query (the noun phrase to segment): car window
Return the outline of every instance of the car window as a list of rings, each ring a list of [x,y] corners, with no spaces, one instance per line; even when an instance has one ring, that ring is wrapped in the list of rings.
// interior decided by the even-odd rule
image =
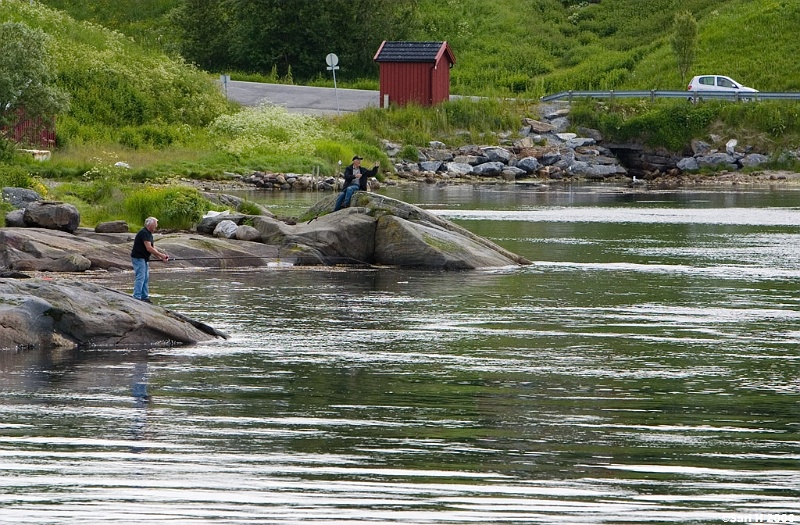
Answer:
[[[708,85],[713,86],[714,84],[714,77],[700,77],[699,82],[702,85]]]
[[[717,80],[717,85],[720,87],[731,88],[735,88],[736,86],[735,84],[728,79],[723,77],[718,77]]]

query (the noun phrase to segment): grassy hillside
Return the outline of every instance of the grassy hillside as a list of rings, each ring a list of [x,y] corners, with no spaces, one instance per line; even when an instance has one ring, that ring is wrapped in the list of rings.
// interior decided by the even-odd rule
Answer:
[[[549,0],[418,0],[416,17],[410,21],[415,40],[448,40],[458,60],[452,71],[452,92],[470,95],[495,95],[524,94],[534,97],[569,89],[684,89],[669,44],[674,14],[680,10],[690,10],[700,25],[696,62],[689,74],[713,73],[726,74],[763,91],[800,90],[800,66],[795,59],[800,43],[791,36],[800,23],[800,2],[779,0]],[[43,0],[44,4],[65,10],[78,19],[88,19],[120,31],[141,42],[158,44],[167,49],[174,49],[167,14],[180,0]],[[363,50],[371,56],[376,50]]]
[[[669,43],[675,13],[679,10],[690,10],[698,21],[699,33],[696,61],[689,75],[708,73],[726,74],[765,92],[800,89],[800,65],[795,59],[800,46],[791,29],[800,25],[800,3],[786,0],[602,0],[596,3],[549,0],[535,1],[499,0],[489,3],[478,0],[420,0],[420,19],[416,37],[449,40],[458,61],[452,72],[454,90],[467,94],[488,94],[492,92],[526,93],[535,96],[571,89],[684,89]]]

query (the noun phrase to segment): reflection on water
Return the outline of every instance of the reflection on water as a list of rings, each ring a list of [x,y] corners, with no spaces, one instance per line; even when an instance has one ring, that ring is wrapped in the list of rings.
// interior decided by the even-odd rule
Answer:
[[[582,221],[540,220],[520,208],[518,216],[495,220],[466,213],[460,223],[535,261],[530,267],[469,272],[342,269],[271,269],[255,271],[156,271],[150,287],[157,302],[234,335],[230,340],[176,348],[0,353],[0,483],[0,523],[136,522],[161,523],[713,523],[765,513],[800,517],[798,426],[800,419],[800,290],[795,225],[746,221]],[[705,195],[670,201],[671,215],[697,204],[723,211]],[[123,290],[130,286],[130,275],[110,276],[108,284]],[[478,208],[453,197],[446,208]],[[758,204],[774,198],[758,194]]]

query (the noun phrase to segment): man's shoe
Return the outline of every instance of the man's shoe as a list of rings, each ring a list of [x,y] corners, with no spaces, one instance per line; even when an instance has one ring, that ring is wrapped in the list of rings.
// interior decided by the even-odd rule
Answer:
[[[140,299],[142,301],[148,303],[152,303],[151,299],[149,297]]]

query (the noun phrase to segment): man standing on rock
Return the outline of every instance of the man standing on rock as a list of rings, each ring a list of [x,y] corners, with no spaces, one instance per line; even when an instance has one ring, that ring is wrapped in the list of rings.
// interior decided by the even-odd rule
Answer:
[[[357,191],[366,191],[368,179],[376,175],[380,165],[377,161],[371,170],[362,170],[361,165],[362,157],[357,155],[352,158],[352,164],[345,169],[344,176],[344,184],[341,192],[337,199],[335,206],[334,211],[338,211],[345,205],[349,206],[352,195]]]
[[[149,267],[148,262],[151,254],[166,262],[169,258],[167,254],[161,252],[155,248],[153,234],[157,227],[158,221],[155,217],[148,217],[144,223],[144,227],[136,234],[131,254],[131,260],[135,275],[133,298],[147,302],[151,302],[149,295]]]

